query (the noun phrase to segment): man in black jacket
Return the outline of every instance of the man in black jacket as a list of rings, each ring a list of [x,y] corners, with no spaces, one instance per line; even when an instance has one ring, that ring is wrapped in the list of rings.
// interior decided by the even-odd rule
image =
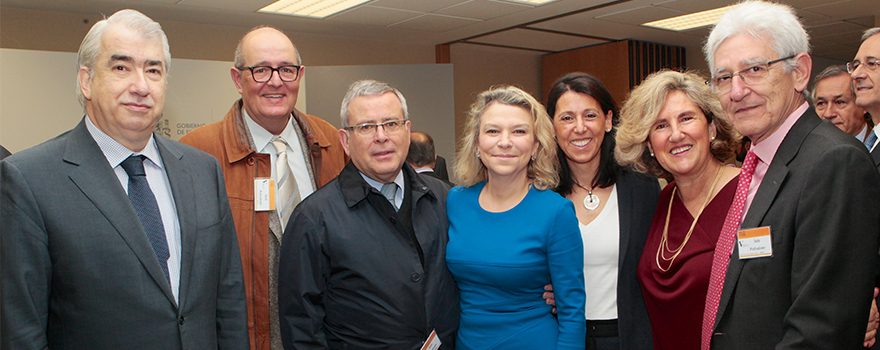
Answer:
[[[410,123],[405,99],[399,91],[382,82],[366,80],[353,83],[342,103],[342,126],[338,133],[343,146],[351,160],[338,177],[305,199],[294,211],[286,228],[282,244],[279,273],[279,300],[282,340],[286,349],[414,349],[426,342],[443,344],[444,349],[454,349],[459,313],[458,291],[445,263],[448,224],[445,203],[449,186],[436,178],[418,175],[405,161],[410,143]]]

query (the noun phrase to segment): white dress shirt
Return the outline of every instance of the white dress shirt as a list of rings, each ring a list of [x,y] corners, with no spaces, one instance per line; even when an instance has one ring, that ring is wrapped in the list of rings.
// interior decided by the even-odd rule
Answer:
[[[291,116],[286,126],[279,136],[285,140],[288,145],[287,149],[288,163],[295,179],[300,195],[300,199],[304,199],[315,190],[312,184],[309,170],[305,159],[306,155],[303,152],[299,137],[292,123],[295,122]],[[247,125],[251,137],[258,152],[270,155],[271,172],[271,178],[275,180],[276,186],[278,185],[276,169],[275,170],[277,156],[275,147],[270,143],[275,136],[258,124],[249,116],[243,107],[241,112]],[[280,215],[288,199],[280,196],[276,196],[276,210]],[[282,223],[283,227],[287,223]]]

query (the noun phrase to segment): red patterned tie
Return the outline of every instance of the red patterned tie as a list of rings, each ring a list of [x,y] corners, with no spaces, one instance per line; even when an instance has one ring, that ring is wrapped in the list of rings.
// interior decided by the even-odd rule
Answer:
[[[701,338],[701,350],[710,350],[711,337],[728,264],[736,239],[736,234],[740,225],[740,221],[751,181],[758,160],[754,152],[749,151],[744,161],[737,185],[734,199],[728,212],[721,232],[718,239],[713,260],[703,318]]]

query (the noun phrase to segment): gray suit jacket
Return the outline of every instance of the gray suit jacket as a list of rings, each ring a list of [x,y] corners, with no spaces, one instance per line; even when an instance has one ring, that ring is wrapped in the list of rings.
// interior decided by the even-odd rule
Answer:
[[[743,228],[770,226],[773,257],[739,260],[738,245],[730,259],[718,310],[712,342],[712,349],[850,349],[861,348],[872,296],[880,230],[880,178],[864,146],[829,123],[821,121],[813,110],[809,109],[793,126],[778,149],[744,219]]]
[[[181,270],[178,305],[131,203],[100,149],[88,132],[84,122],[54,139],[5,159],[0,165],[0,262],[2,281],[0,301],[0,349],[248,349],[245,295],[239,250],[221,171],[214,158],[191,147],[160,137],[155,137],[168,176],[180,222],[181,236]]]

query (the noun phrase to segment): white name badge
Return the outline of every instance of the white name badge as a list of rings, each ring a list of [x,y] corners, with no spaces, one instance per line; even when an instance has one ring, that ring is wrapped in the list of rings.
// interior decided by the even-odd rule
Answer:
[[[436,330],[432,330],[432,331],[422,347],[421,346],[420,350],[436,350],[440,348],[441,342],[439,338],[436,333]]]
[[[254,181],[254,199],[255,211],[264,211],[275,210],[275,187],[274,180],[270,178],[256,178]]]
[[[739,248],[739,259],[748,259],[766,257],[772,256],[772,244],[770,227],[768,226],[742,230],[737,233]]]

